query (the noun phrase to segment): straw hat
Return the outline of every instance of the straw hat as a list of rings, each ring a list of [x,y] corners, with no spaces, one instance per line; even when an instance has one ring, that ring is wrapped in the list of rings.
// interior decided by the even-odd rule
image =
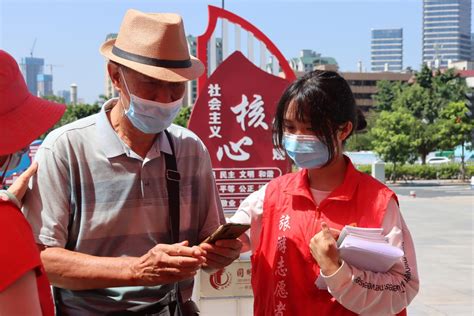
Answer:
[[[166,13],[144,13],[130,8],[126,13],[121,25],[117,38],[105,42],[100,49],[101,54],[109,59],[150,77],[166,81],[177,82],[192,80],[197,78],[204,72],[204,65],[195,57],[189,54],[182,18],[178,14]]]
[[[65,110],[65,105],[52,102],[34,96],[29,92],[24,79],[16,62],[13,57],[3,50],[0,50],[0,156],[14,153],[27,146],[38,137],[54,125],[62,116]]]

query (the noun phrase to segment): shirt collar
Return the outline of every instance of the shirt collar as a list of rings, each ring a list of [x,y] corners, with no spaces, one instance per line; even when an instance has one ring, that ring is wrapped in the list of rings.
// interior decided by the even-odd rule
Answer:
[[[101,146],[107,158],[113,158],[124,154],[128,156],[133,156],[129,147],[122,141],[113,128],[107,116],[107,112],[111,110],[116,104],[119,98],[112,98],[104,103],[101,110],[98,115],[96,120],[98,137]],[[152,159],[160,156],[161,151],[168,154],[172,154],[171,148],[168,139],[164,133],[160,133],[154,143],[147,155],[147,159],[151,160]]]
[[[101,110],[98,115],[96,121],[98,137],[101,147],[105,154],[107,158],[111,158],[119,156],[123,154],[127,154],[126,147],[117,134],[111,125],[106,113],[114,107],[118,100],[118,98],[112,98],[104,103]]]
[[[347,164],[346,172],[345,174],[343,183],[333,191],[331,193],[327,198],[329,200],[340,200],[347,201],[351,200],[355,192],[359,182],[360,178],[360,172],[355,168],[350,159],[346,156],[343,156]],[[309,200],[313,200],[309,185],[308,170],[304,169],[297,173],[299,173],[295,180],[290,183],[285,192],[291,195],[297,195],[305,197],[309,199]]]
[[[172,154],[171,146],[164,132],[161,132],[158,136],[154,146],[157,146],[157,149],[159,152],[161,148],[161,151],[167,154]]]

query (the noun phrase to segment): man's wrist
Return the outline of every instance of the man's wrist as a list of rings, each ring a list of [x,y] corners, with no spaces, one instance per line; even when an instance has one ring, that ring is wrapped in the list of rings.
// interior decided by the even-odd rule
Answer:
[[[141,257],[123,257],[122,260],[125,260],[124,265],[124,269],[121,269],[123,274],[122,273],[122,278],[127,282],[128,282],[134,286],[140,286],[142,282],[140,271],[140,267]]]
[[[3,201],[11,202],[12,203],[19,208],[21,208],[21,204],[20,202],[14,194],[6,190],[0,190],[0,200]]]

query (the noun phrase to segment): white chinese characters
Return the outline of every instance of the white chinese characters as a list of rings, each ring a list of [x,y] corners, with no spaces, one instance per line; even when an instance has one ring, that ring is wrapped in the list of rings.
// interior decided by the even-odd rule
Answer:
[[[279,315],[283,316],[285,314],[287,301],[289,293],[286,287],[286,279],[288,276],[288,269],[285,263],[285,255],[287,251],[287,235],[281,235],[277,237],[276,254],[279,258],[275,270],[276,283],[276,287],[274,293],[275,301],[279,301],[278,302],[274,310],[274,315]],[[278,225],[279,231],[284,233],[288,230],[291,229],[290,224],[290,216],[287,214],[282,214],[280,218]]]
[[[282,215],[279,222],[279,230],[281,231],[285,231],[289,229],[290,229],[290,217],[287,213],[286,215]]]
[[[208,94],[211,98],[208,102],[208,106],[210,111],[209,114],[209,126],[211,133],[208,138],[222,138],[222,135],[220,135],[221,127],[222,123],[221,118],[221,104],[222,106],[221,100],[217,97],[221,97],[220,89],[221,91],[219,84],[209,84],[208,89]]]
[[[263,109],[264,102],[261,95],[253,94],[254,99],[249,105],[248,99],[246,95],[242,95],[242,99],[241,103],[231,108],[232,112],[237,115],[236,118],[237,122],[241,124],[240,125],[243,131],[245,131],[247,126],[256,128],[261,127],[266,130],[268,130],[268,125],[264,121],[265,117],[264,108]],[[249,120],[246,122],[246,118]]]
[[[280,258],[277,264],[277,269],[275,270],[275,274],[282,277],[286,277],[287,272],[287,268],[286,268],[283,256],[280,256]]]
[[[217,157],[219,161],[221,161],[225,153],[228,158],[235,161],[245,161],[250,158],[250,154],[240,147],[245,146],[250,146],[253,144],[253,140],[249,136],[245,136],[237,142],[229,142],[230,146],[226,144],[222,146],[219,146],[217,153]]]
[[[284,254],[285,254],[286,250],[286,236],[279,236],[277,242],[277,247],[278,251]]]

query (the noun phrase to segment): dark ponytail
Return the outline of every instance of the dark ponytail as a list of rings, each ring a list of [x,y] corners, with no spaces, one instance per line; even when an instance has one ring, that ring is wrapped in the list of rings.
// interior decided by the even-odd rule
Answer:
[[[364,130],[367,126],[367,122],[365,118],[365,116],[361,109],[358,107],[356,107],[357,119],[356,118],[357,125],[354,127],[355,131],[360,131]]]

